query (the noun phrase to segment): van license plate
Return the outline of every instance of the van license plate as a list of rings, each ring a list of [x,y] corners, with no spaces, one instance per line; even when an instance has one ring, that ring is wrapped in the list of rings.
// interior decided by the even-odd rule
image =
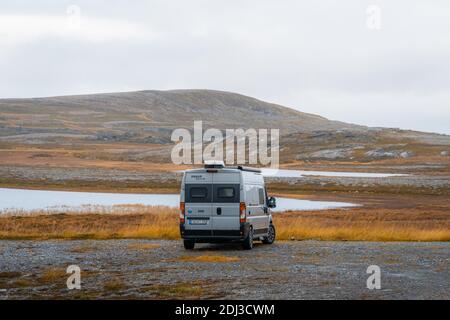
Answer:
[[[206,225],[208,220],[194,219],[190,219],[189,222],[190,225]]]

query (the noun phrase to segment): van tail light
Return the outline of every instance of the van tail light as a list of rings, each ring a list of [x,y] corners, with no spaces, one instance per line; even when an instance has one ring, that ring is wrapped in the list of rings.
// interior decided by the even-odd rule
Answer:
[[[184,202],[180,202],[180,223],[183,224],[185,223],[185,204]]]
[[[246,221],[246,207],[245,202],[240,202],[240,223],[245,223]]]

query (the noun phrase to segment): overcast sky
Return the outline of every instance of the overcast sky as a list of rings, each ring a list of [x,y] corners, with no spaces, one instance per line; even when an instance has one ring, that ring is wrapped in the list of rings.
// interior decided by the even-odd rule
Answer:
[[[373,126],[399,127],[450,134],[450,0],[396,0],[358,0],[336,1],[332,0],[274,1],[250,0],[189,0],[127,1],[123,0],[49,1],[2,0],[0,6],[0,98],[45,96],[152,89],[204,88],[236,92],[338,120]]]

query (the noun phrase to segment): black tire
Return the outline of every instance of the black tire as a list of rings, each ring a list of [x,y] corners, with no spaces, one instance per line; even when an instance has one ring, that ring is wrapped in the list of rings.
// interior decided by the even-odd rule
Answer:
[[[262,241],[265,244],[272,244],[275,240],[276,235],[275,228],[272,223],[271,225],[270,223],[268,234],[268,236],[264,237]]]
[[[190,250],[194,249],[195,243],[195,241],[193,240],[185,240],[183,241],[184,247],[186,250]]]
[[[246,250],[251,250],[253,247],[253,230],[251,227],[247,236],[244,240],[243,243],[243,248]]]

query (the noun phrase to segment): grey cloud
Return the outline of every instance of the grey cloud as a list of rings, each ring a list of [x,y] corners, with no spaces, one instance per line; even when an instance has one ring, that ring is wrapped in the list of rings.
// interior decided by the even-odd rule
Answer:
[[[355,0],[342,3],[329,0],[319,1],[228,1],[224,2],[198,1],[43,1],[2,1],[2,14],[41,15],[65,15],[65,8],[70,4],[80,5],[83,17],[106,19],[137,25],[143,36],[102,39],[98,42],[47,34],[11,44],[5,43],[1,33],[15,30],[0,30],[0,97],[26,97],[145,89],[206,88],[233,91],[344,121],[377,126],[389,126],[450,133],[450,93],[450,39],[447,32],[450,28],[450,4],[446,1],[372,1],[367,3]],[[380,31],[370,31],[365,27],[366,9],[369,4],[378,4],[382,11],[382,27]],[[156,33],[158,37],[146,37]]]

